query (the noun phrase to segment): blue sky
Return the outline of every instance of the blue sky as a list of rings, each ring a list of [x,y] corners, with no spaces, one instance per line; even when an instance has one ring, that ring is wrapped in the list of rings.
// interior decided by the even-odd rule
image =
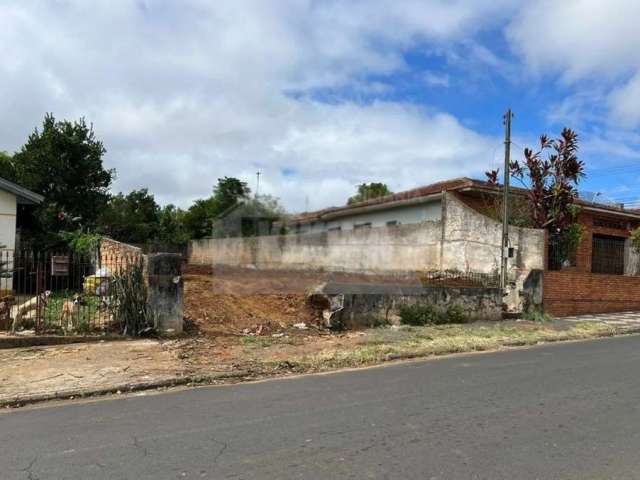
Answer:
[[[582,190],[601,192],[600,198],[640,205],[640,134],[640,37],[635,20],[640,17],[640,2],[581,0],[564,1],[465,0],[275,0],[95,1],[67,0],[26,2],[9,0],[0,4],[0,17],[6,27],[0,31],[0,104],[6,115],[0,126],[0,150],[15,151],[48,111],[60,118],[87,118],[107,147],[106,164],[117,169],[116,192],[149,186],[160,202],[188,206],[193,199],[208,195],[218,176],[238,176],[254,187],[256,170],[261,172],[261,192],[276,195],[292,211],[342,204],[360,182],[383,181],[396,191],[462,175],[479,177],[502,161],[503,111],[513,108],[514,157],[544,133],[556,136],[565,125],[579,131],[582,158],[589,166]]]

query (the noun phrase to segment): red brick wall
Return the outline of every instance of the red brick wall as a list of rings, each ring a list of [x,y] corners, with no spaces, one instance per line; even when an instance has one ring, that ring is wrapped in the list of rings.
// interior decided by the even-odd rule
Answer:
[[[564,316],[582,314],[615,312],[631,310],[640,310],[640,277],[596,274],[591,274],[592,254],[592,240],[593,234],[610,235],[627,238],[630,234],[630,229],[636,228],[637,224],[631,224],[625,229],[601,227],[594,226],[593,222],[595,215],[588,213],[581,213],[578,220],[585,228],[584,238],[578,247],[576,253],[576,265],[557,271],[545,271],[544,278],[544,308],[546,312],[556,316]]]
[[[631,310],[640,310],[640,277],[613,275],[592,274],[587,272],[569,271],[545,271],[543,283],[544,295],[543,299],[545,311],[555,316],[565,316],[581,314],[615,312]]]

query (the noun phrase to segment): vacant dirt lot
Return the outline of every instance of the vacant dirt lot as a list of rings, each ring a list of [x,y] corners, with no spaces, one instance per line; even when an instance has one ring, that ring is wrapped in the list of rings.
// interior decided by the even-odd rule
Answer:
[[[187,265],[184,271],[185,291],[185,320],[192,326],[207,336],[228,335],[236,335],[248,330],[253,333],[268,334],[286,329],[297,323],[313,324],[317,322],[315,314],[307,303],[307,294],[316,287],[326,282],[346,284],[389,284],[420,285],[419,279],[410,277],[401,278],[339,273],[296,271],[274,271],[222,268],[197,265]]]

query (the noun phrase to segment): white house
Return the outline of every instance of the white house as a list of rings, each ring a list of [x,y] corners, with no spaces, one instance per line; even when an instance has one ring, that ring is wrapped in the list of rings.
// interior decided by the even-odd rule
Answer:
[[[18,208],[25,205],[37,205],[43,201],[44,197],[10,181],[0,177],[0,245],[5,249],[12,250],[16,248],[16,223],[18,212]]]

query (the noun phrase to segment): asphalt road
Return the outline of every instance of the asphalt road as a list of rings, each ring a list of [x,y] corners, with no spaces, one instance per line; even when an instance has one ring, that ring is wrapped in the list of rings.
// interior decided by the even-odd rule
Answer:
[[[242,385],[193,389],[145,396],[17,410],[0,414],[0,479],[291,479],[387,478],[392,479],[640,479],[640,337],[636,336],[395,365],[379,368]]]

